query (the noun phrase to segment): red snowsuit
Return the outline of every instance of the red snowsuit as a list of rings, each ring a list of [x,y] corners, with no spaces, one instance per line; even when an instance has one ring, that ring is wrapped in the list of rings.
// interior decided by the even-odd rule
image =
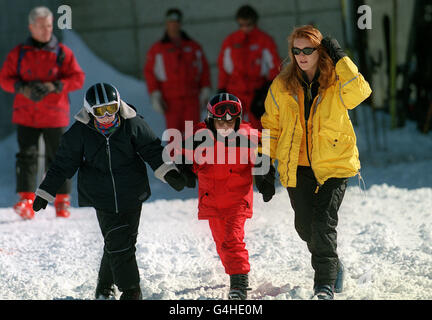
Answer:
[[[0,72],[0,85],[6,92],[15,93],[14,85],[19,80],[27,82],[28,81],[38,80],[42,82],[46,82],[58,80],[62,81],[63,87],[60,93],[52,92],[45,96],[41,101],[35,102],[27,98],[21,94],[16,94],[13,105],[13,111],[12,122],[21,125],[34,128],[51,128],[68,127],[70,118],[69,115],[69,104],[68,93],[81,88],[84,82],[85,75],[76,60],[72,51],[65,45],[61,43],[53,36],[50,42],[40,49],[35,47],[31,44],[31,38],[21,45],[16,46],[8,55]]]
[[[168,107],[165,111],[166,128],[174,128],[184,132],[185,130],[185,121],[189,120],[198,123],[200,119],[200,111],[199,98],[200,90],[204,87],[210,87],[210,73],[208,63],[201,46],[182,32],[182,38],[180,46],[176,46],[167,35],[153,45],[148,52],[143,72],[146,80],[148,90],[150,94],[156,90],[161,91],[163,99]]]
[[[268,82],[273,80],[279,72],[280,58],[277,51],[277,47],[272,37],[256,27],[248,33],[239,30],[229,35],[223,42],[221,50],[218,57],[218,88],[235,95],[242,101],[243,115],[247,114],[252,125],[255,128],[261,129],[262,127],[259,119],[249,112],[251,103],[254,97],[255,90],[260,88]]]
[[[235,145],[235,139],[229,139],[228,146],[220,139],[215,141],[214,136],[203,121],[193,128],[195,140],[201,141],[200,134],[207,132],[206,136],[210,136],[212,141],[209,143],[207,139],[192,151],[186,147],[185,153],[186,159],[193,160],[193,171],[197,175],[199,188],[198,219],[209,219],[209,224],[216,246],[217,251],[227,274],[247,274],[250,269],[248,258],[248,252],[245,248],[244,237],[244,225],[247,218],[251,218],[253,213],[253,185],[252,170],[255,160],[255,150],[258,144],[259,134],[258,130],[253,130],[249,123],[242,122],[237,133],[240,137],[240,145]]]

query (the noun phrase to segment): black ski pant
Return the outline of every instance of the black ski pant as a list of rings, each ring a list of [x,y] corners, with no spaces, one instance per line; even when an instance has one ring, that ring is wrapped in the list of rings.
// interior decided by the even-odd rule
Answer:
[[[131,212],[118,213],[106,212],[96,209],[97,218],[104,240],[104,249],[98,276],[98,286],[110,288],[113,283],[117,286],[121,292],[139,286],[140,278],[135,254],[141,208]]]
[[[301,239],[305,241],[312,256],[311,259],[312,266],[315,271],[314,282],[314,287],[325,284],[334,285],[336,279],[339,261],[337,251],[337,233],[336,229],[338,222],[338,211],[343,199],[347,184],[348,178],[330,178],[316,191],[318,184],[310,167],[305,167],[299,166],[297,170],[297,185],[295,188],[287,187],[292,207],[295,213],[295,228]]]
[[[45,143],[45,170],[46,172],[53,161],[62,136],[65,131],[65,127],[53,128],[35,128],[18,125],[17,128],[17,136],[19,151],[16,155],[16,192],[34,192],[37,188],[38,183],[37,178],[38,168],[39,140],[41,133]],[[71,190],[71,182],[68,178],[57,192],[59,194],[70,194]]]

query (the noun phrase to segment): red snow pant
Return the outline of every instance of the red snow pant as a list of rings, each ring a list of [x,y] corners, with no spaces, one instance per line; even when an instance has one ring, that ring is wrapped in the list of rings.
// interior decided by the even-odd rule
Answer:
[[[167,109],[164,114],[166,122],[166,129],[176,129],[183,133],[185,132],[185,121],[193,121],[193,125],[197,124],[200,120],[200,110],[199,101],[198,97],[182,97],[184,98],[172,99],[167,99],[166,101]]]
[[[248,274],[250,270],[249,257],[247,249],[245,249],[246,244],[244,242],[244,228],[246,217],[240,216],[231,216],[224,218],[209,218],[209,225],[216,245],[216,249],[227,274],[229,275],[236,274]]]

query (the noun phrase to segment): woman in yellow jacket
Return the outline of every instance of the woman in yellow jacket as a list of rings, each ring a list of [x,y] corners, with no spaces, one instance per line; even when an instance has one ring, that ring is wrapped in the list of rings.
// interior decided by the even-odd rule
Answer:
[[[314,295],[321,299],[333,299],[333,293],[342,291],[343,267],[337,255],[337,233],[338,211],[344,195],[348,178],[359,173],[360,165],[355,133],[348,114],[348,109],[353,109],[371,94],[370,86],[360,73],[355,65],[343,51],[336,40],[328,37],[323,38],[319,30],[311,26],[295,28],[289,38],[289,55],[291,60],[274,80],[268,92],[265,104],[265,113],[261,119],[263,129],[269,129],[269,135],[263,134],[263,139],[269,139],[270,150],[262,150],[263,154],[278,162],[278,168],[281,184],[287,188],[291,203],[295,213],[295,228],[301,238],[305,241],[312,256],[312,266],[315,270],[314,283]],[[269,201],[274,193],[274,168],[265,177],[256,176],[256,186],[263,195],[264,201]]]

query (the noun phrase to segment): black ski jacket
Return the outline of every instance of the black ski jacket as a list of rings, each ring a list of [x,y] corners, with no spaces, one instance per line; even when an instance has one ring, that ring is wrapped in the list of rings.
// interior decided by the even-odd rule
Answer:
[[[105,136],[94,127],[93,118],[84,107],[75,117],[76,121],[63,136],[54,161],[35,194],[50,202],[54,200],[57,191],[67,178],[71,178],[78,169],[78,200],[79,206],[90,206],[103,211],[116,213],[123,212],[136,211],[151,194],[145,162],[155,171],[156,177],[165,182],[164,174],[173,168],[174,164],[165,164],[162,158],[163,147],[161,143],[141,116],[136,114],[135,109],[123,101],[121,101],[119,113],[120,117],[120,127],[109,136]]]

